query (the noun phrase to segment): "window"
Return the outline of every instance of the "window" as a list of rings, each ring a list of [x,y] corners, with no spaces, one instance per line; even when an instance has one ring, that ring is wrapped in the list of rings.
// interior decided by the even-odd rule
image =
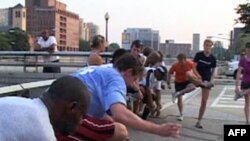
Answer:
[[[15,14],[16,18],[19,18],[20,16],[20,11],[16,11]]]
[[[26,16],[26,13],[24,11],[23,13],[23,18],[27,17]]]

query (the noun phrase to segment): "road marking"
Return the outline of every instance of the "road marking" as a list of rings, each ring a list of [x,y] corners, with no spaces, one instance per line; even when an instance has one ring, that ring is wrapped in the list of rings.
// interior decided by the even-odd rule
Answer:
[[[236,101],[234,101],[234,86],[225,86],[221,92],[220,92],[219,96],[215,99],[211,105],[211,107],[215,107],[228,108],[243,108],[244,106],[244,99],[242,98]]]

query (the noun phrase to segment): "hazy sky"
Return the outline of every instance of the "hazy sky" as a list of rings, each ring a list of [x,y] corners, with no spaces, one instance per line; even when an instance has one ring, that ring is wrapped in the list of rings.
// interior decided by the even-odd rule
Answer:
[[[192,43],[192,33],[200,33],[202,38],[209,36],[216,36],[220,33],[227,34],[236,26],[238,27],[242,25],[234,25],[234,21],[238,16],[235,12],[234,8],[236,8],[238,4],[247,2],[247,0],[59,0],[62,2],[67,4],[67,9],[71,11],[79,14],[81,18],[83,18],[85,22],[92,22],[98,25],[100,29],[100,34],[105,35],[105,23],[104,16],[107,11],[110,15],[109,26],[109,42],[114,42],[121,43],[121,34],[127,27],[151,28],[155,30],[159,30],[162,43],[165,39],[172,39],[179,43]],[[4,8],[13,6],[17,3],[24,4],[25,0],[1,0],[0,4],[0,8]],[[218,36],[227,38],[230,36],[224,35]]]

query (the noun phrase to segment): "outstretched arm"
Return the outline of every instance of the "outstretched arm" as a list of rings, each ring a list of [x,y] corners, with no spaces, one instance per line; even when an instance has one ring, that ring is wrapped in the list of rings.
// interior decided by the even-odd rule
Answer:
[[[144,120],[139,117],[125,107],[126,106],[120,103],[115,103],[117,104],[113,104],[111,108],[112,116],[115,121],[139,130],[142,131],[154,134],[161,135],[159,136],[173,137],[178,138],[180,135],[180,131],[181,125],[173,123],[168,123],[159,125],[149,121]]]

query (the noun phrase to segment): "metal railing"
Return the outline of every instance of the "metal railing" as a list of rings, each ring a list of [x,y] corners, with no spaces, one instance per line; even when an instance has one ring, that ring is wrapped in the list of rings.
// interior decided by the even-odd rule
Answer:
[[[87,64],[87,58],[90,54],[90,52],[60,52],[51,53],[45,52],[23,51],[1,51],[0,54],[0,66],[15,66],[13,67],[19,66],[23,67],[23,71],[26,72],[26,68],[29,67],[35,67],[37,71],[38,69],[37,70],[38,67],[51,66],[72,67],[82,67]],[[47,62],[43,62],[43,56],[51,56],[51,55],[60,57],[60,62],[55,63]],[[111,58],[112,54],[112,52],[103,52],[105,53],[101,53],[101,56],[105,58]]]

